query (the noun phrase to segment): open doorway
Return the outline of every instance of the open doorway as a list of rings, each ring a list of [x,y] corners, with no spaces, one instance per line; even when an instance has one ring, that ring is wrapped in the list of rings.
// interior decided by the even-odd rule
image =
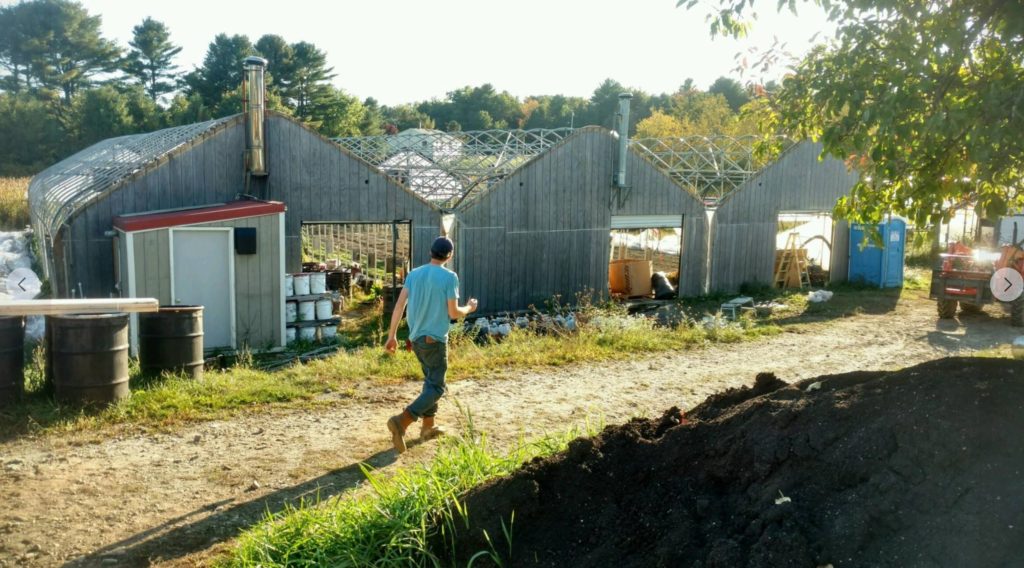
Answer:
[[[611,217],[609,287],[613,296],[633,297],[654,295],[660,298],[673,297],[678,286],[683,242],[682,231],[683,216],[650,215],[646,216],[615,216]],[[671,287],[670,291],[664,287],[665,282]]]
[[[368,291],[375,286],[381,287],[384,298],[396,297],[410,268],[412,246],[411,221],[405,220],[383,222],[323,222],[303,223],[301,230],[303,270],[328,272],[328,288],[350,296],[356,286]]]
[[[833,251],[834,221],[829,213],[819,212],[784,212],[779,214],[776,238],[775,283],[776,287],[801,287],[801,285],[824,286],[829,282],[832,265]]]

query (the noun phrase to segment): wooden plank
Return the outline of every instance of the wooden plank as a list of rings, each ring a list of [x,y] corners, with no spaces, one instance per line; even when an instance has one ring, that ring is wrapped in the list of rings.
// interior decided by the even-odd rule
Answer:
[[[137,233],[136,240],[143,246],[143,252],[141,255],[137,254],[136,259],[140,258],[144,259],[144,271],[141,277],[138,281],[142,285],[139,291],[140,295],[159,295],[160,286],[161,270],[160,264],[161,258],[159,254],[158,241],[156,232]],[[168,232],[165,228],[162,232]],[[166,276],[166,268],[164,273]],[[173,304],[173,297],[171,301]]]
[[[159,302],[154,298],[115,298],[111,299],[76,299],[0,301],[0,316],[55,315],[86,314],[155,312],[159,310]]]
[[[151,289],[148,293],[152,294],[155,293],[158,299],[162,300],[166,299],[168,303],[173,303],[173,298],[171,298],[171,281],[172,275],[170,271],[170,257],[169,230],[165,229],[148,233],[148,238],[156,241],[156,253],[157,289]]]
[[[259,306],[259,310],[261,326],[260,342],[274,344],[279,326],[279,318],[280,310],[277,303],[280,281],[278,255],[277,220],[276,216],[263,216],[252,220],[257,226],[258,234],[262,236],[261,248],[264,252],[258,255],[260,259],[259,270],[260,285],[256,299]]]

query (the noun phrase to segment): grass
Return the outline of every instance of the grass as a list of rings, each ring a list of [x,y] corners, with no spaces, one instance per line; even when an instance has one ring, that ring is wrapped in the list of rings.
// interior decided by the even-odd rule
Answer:
[[[28,202],[26,193],[31,178],[26,177],[20,178],[10,178],[0,177],[0,230],[21,230],[30,223]]]
[[[228,418],[242,412],[344,404],[362,383],[393,384],[422,378],[415,356],[403,350],[391,357],[382,351],[386,322],[378,300],[370,294],[352,303],[342,335],[341,351],[330,357],[273,371],[258,370],[265,358],[238,357],[232,369],[207,371],[201,382],[168,376],[147,379],[134,367],[131,373],[132,396],[109,408],[84,410],[57,404],[43,386],[43,355],[41,349],[29,349],[25,401],[0,410],[0,439],[24,435],[99,430],[106,428],[172,428],[187,422]],[[679,303],[687,316],[677,328],[656,327],[651,319],[627,316],[624,308],[583,306],[579,313],[580,327],[576,333],[535,329],[518,330],[502,341],[475,342],[464,332],[453,330],[448,379],[454,381],[470,378],[513,376],[518,372],[588,362],[621,360],[649,354],[681,351],[718,343],[733,343],[771,336],[799,326],[814,325],[851,315],[889,313],[900,300],[920,300],[926,296],[928,271],[908,270],[905,288],[884,290],[848,285],[837,287],[831,301],[819,304],[808,303],[805,292],[762,290],[754,295],[759,299],[771,299],[788,307],[765,319],[744,318],[733,324],[716,319],[705,325],[701,320],[705,314],[714,313],[727,295],[699,298]]]
[[[164,428],[188,421],[219,419],[261,408],[281,408],[335,404],[351,395],[356,385],[367,380],[382,384],[421,379],[421,372],[414,354],[401,350],[392,357],[381,350],[384,328],[379,325],[381,313],[377,303],[356,319],[352,326],[362,326],[362,346],[342,350],[333,356],[267,373],[243,364],[227,370],[207,371],[200,382],[166,376],[147,380],[134,368],[131,374],[132,396],[106,409],[82,410],[56,404],[43,386],[43,355],[41,349],[30,350],[26,382],[27,396],[23,403],[0,410],[0,438],[30,433],[63,432],[121,426]],[[508,371],[555,367],[574,363],[619,360],[646,354],[681,350],[713,343],[731,343],[778,334],[782,329],[770,321],[744,320],[736,324],[707,327],[691,320],[676,328],[656,327],[650,319],[627,316],[624,310],[590,308],[588,318],[576,333],[535,329],[517,330],[502,341],[473,342],[467,334],[456,330],[452,332],[449,371],[449,380],[505,375]]]
[[[521,440],[509,453],[499,454],[490,447],[486,436],[473,428],[471,414],[463,412],[465,427],[456,435],[441,439],[435,456],[429,464],[400,469],[388,478],[363,468],[373,492],[359,497],[341,496],[323,503],[312,501],[267,517],[265,521],[244,533],[231,553],[220,565],[226,568],[289,566],[438,566],[443,564],[444,550],[436,550],[440,542],[449,547],[454,528],[465,525],[467,513],[458,500],[466,491],[490,479],[510,474],[528,460],[553,454],[565,449],[570,441],[582,435],[594,435],[600,430],[600,424],[590,424],[528,442]],[[499,561],[494,547],[505,547],[514,530],[514,519],[510,519],[508,530],[502,535],[489,535],[493,549],[479,551],[477,555]]]

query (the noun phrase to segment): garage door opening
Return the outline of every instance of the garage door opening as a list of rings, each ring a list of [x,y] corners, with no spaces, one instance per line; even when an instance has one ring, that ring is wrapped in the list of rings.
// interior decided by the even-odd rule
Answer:
[[[653,216],[613,216],[611,220],[609,288],[613,296],[633,297],[655,295],[661,297],[668,295],[664,289],[658,290],[652,283],[652,274],[663,273],[674,291],[678,288],[682,246],[682,216]],[[623,264],[631,266],[627,277],[622,278]]]
[[[830,214],[818,212],[784,212],[779,215],[776,239],[776,250],[774,282],[777,287],[801,287],[801,281],[804,285],[823,286],[829,281],[829,276],[832,266],[832,249],[834,230],[834,222]]]

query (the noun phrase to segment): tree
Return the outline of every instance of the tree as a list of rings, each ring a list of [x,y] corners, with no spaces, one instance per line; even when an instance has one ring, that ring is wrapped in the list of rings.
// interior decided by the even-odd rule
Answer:
[[[287,83],[293,66],[294,53],[292,47],[279,35],[267,34],[260,37],[254,46],[259,55],[267,59],[266,80],[266,87],[268,91],[272,91],[282,96],[284,91],[289,87]]]
[[[176,87],[176,73],[178,66],[172,63],[174,58],[183,49],[171,43],[169,29],[161,22],[148,17],[141,24],[133,27],[133,39],[128,43],[131,48],[126,58],[125,65],[126,72],[136,78],[154,102],[162,95],[172,92]]]
[[[364,134],[360,128],[366,117],[367,111],[359,99],[347,94],[343,90],[327,87],[330,91],[327,99],[321,102],[318,109],[320,122],[319,132],[328,137],[343,137],[358,136]]]
[[[22,4],[0,7],[0,30],[4,30],[0,35],[0,69],[4,69],[8,73],[0,79],[0,89],[18,93],[32,88],[35,77],[32,72],[33,48],[32,37],[37,35],[37,30],[33,29],[33,24],[40,23],[31,21],[29,12]]]
[[[661,139],[668,138],[677,138],[683,136],[686,128],[684,124],[679,120],[672,116],[656,110],[651,116],[639,122],[636,129],[636,138],[640,139],[649,138]]]
[[[3,134],[0,138],[0,176],[18,176],[33,175],[68,154],[65,134],[60,124],[52,114],[47,104],[25,93],[0,93],[0,130]]]
[[[101,16],[91,16],[80,4],[66,0],[33,0],[4,8],[0,15],[3,32],[0,42],[0,62],[10,73],[3,82],[15,91],[25,87],[36,87],[58,93],[68,105],[78,91],[93,84],[97,76],[115,71],[120,58],[120,50],[113,42],[103,38],[100,32]]]
[[[435,121],[427,114],[419,110],[411,104],[406,104],[393,107],[383,107],[382,112],[385,124],[393,125],[399,132],[410,128],[420,128],[433,129],[435,125]]]
[[[172,100],[165,114],[165,122],[167,126],[177,126],[207,121],[213,119],[213,109],[209,107],[198,93],[194,93],[190,95],[179,94]]]
[[[188,94],[199,94],[205,106],[216,109],[220,105],[226,94],[238,90],[243,76],[242,63],[246,57],[253,55],[255,51],[248,38],[243,35],[228,36],[224,34],[218,34],[209,46],[203,62],[203,66],[186,75],[185,82],[188,88]]]
[[[134,85],[122,92],[129,115],[135,132],[150,132],[164,127],[164,114],[162,110],[141,85]]]
[[[719,78],[708,88],[708,93],[713,94],[719,94],[724,97],[733,112],[738,112],[743,106],[749,102],[750,98],[745,88],[736,80],[724,76]]]
[[[536,107],[529,113],[524,112],[523,128],[561,128],[585,125],[590,105],[589,101],[580,97],[567,97],[562,95],[546,96],[548,95],[528,97],[527,101],[536,101]]]
[[[1024,101],[1024,4],[997,0],[951,0],[944,2],[892,0],[817,0],[838,28],[833,40],[809,53],[768,100],[761,118],[766,128],[821,141],[826,153],[845,159],[860,172],[860,181],[837,206],[836,214],[862,221],[876,221],[889,212],[906,215],[920,225],[947,216],[952,206],[970,203],[991,216],[1024,205]],[[719,0],[711,16],[711,32],[741,35],[749,26],[747,18],[755,3],[748,0]],[[697,2],[682,0],[690,8]]]
[[[76,123],[77,128],[76,136],[79,146],[83,147],[105,139],[131,133],[135,131],[134,125],[128,107],[127,98],[111,86],[104,86],[98,88],[85,91],[80,98],[76,99],[74,107],[74,114],[77,118]]]
[[[730,123],[735,119],[735,114],[724,97],[719,94],[713,94],[696,91],[675,92],[668,101],[668,113],[685,125],[684,129],[687,135],[693,134],[706,135],[726,134]]]
[[[326,67],[326,54],[309,42],[299,42],[292,46],[293,56],[288,81],[282,92],[285,99],[294,110],[297,117],[317,126],[327,113],[334,115],[337,107],[342,97],[346,100],[345,105],[356,104],[361,105],[358,100],[348,101],[349,97],[335,90],[328,82],[336,75],[332,73],[333,68]]]
[[[381,107],[377,100],[371,97],[367,97],[362,104],[366,111],[360,127],[361,134],[365,136],[374,136],[384,134],[384,119]]]
[[[518,125],[522,122],[521,106],[518,100],[506,91],[498,92],[491,83],[476,87],[466,86],[448,93],[445,100],[433,100],[421,103],[416,107],[419,111],[431,117],[436,124],[446,124],[452,121],[458,122],[464,130],[475,130],[495,128],[507,128],[511,125]]]
[[[604,81],[595,90],[591,97],[585,124],[599,125],[611,129],[617,128],[616,117],[618,113],[619,95],[628,91],[622,84],[609,78]]]

